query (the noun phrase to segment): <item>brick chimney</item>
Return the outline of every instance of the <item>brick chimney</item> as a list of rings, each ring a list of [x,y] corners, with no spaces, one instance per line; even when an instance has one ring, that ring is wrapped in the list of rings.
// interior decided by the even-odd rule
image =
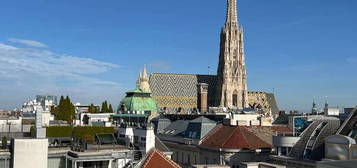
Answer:
[[[204,83],[200,83],[198,84],[197,85],[197,89],[198,93],[196,94],[198,94],[197,99],[197,107],[201,113],[207,112],[208,110],[208,84]]]

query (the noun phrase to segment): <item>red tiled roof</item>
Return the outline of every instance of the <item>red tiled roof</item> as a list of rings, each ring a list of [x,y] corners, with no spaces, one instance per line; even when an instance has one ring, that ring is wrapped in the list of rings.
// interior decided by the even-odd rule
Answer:
[[[250,149],[250,150],[266,148],[272,148],[272,146],[263,140],[261,139],[252,132],[251,132],[244,126],[225,126],[221,125],[210,133],[206,138],[202,140],[201,146],[216,148],[231,149]]]
[[[143,165],[143,168],[181,168],[180,166],[173,161],[168,158],[162,153],[159,151],[155,149],[154,148],[148,155]]]

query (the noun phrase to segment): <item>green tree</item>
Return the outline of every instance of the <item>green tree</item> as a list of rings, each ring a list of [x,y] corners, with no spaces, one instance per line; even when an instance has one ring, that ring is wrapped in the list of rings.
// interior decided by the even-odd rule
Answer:
[[[55,116],[56,120],[62,120],[66,121],[71,124],[72,124],[72,122],[75,118],[75,108],[73,104],[72,104],[70,99],[67,95],[65,99],[62,95],[58,106],[54,108]]]
[[[56,107],[54,105],[50,107],[50,111],[51,115],[56,115],[57,114],[56,109]]]
[[[3,136],[2,141],[2,149],[6,149],[7,147],[7,137],[5,136]]]
[[[94,109],[94,113],[100,113],[100,111],[99,107],[96,107],[95,105]]]
[[[111,104],[109,104],[109,107],[108,112],[110,113],[114,113],[113,109]]]
[[[93,105],[94,104],[91,104],[88,109],[88,113],[100,113],[100,111],[98,107]]]
[[[102,103],[102,106],[101,113],[108,113],[109,112],[108,103],[106,100]]]
[[[104,113],[106,109],[105,102],[102,102],[101,109],[101,113]]]
[[[88,108],[88,113],[94,113],[95,109],[94,110],[94,105],[92,103]]]

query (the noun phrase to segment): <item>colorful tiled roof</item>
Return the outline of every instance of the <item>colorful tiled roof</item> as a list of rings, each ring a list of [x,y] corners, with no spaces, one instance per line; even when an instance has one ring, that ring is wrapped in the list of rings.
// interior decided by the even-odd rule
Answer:
[[[159,107],[162,108],[166,107],[166,108],[171,110],[181,108],[188,110],[190,109],[197,108],[197,84],[202,83],[208,84],[208,106],[215,106],[215,100],[214,100],[216,91],[217,77],[216,75],[185,74],[163,73],[154,73],[150,75],[150,79],[149,81],[152,93],[152,97],[156,100]],[[277,114],[279,111],[274,95],[270,93],[249,91],[248,94],[249,100],[250,105],[257,104],[272,111],[273,114]],[[264,99],[262,98],[256,99],[256,95],[264,95]]]
[[[143,168],[181,168],[180,166],[170,159],[166,157],[163,153],[155,149],[148,154],[148,155],[142,167]]]
[[[226,126],[220,125],[222,126],[218,126],[213,131],[204,138],[201,144],[201,146],[214,148],[233,149],[248,149],[252,150],[266,148],[273,148],[271,147],[273,146],[261,139],[252,132],[251,132],[246,128],[248,127],[240,126]]]
[[[209,105],[213,105],[214,101],[214,97],[216,84],[216,75],[208,75],[186,74],[179,74],[157,73],[153,73],[150,77],[150,84],[152,92],[152,96],[157,100],[159,107],[163,108],[164,107],[171,109],[180,107],[185,109],[196,108],[197,106],[197,84],[202,83],[206,83],[209,85],[208,88],[208,101]]]

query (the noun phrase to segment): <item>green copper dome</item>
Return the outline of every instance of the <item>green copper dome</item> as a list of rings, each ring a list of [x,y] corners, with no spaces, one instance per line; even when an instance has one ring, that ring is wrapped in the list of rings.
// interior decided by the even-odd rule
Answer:
[[[120,103],[121,108],[125,108],[125,111],[150,111],[154,112],[158,111],[158,107],[156,102],[151,96],[151,92],[141,90],[138,86],[137,88],[126,93],[127,94],[125,98],[124,97]]]

